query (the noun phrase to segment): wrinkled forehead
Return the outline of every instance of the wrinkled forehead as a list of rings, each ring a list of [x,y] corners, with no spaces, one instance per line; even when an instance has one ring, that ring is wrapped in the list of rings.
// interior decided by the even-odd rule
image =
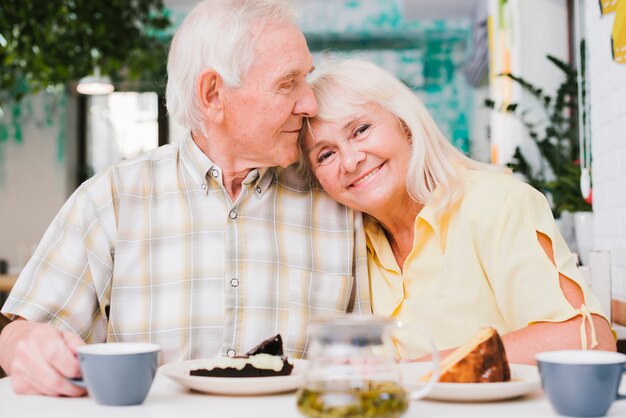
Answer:
[[[340,129],[348,119],[361,112],[370,102],[359,97],[355,94],[344,89],[334,88],[318,88],[318,86],[314,86],[314,91],[318,105],[318,112],[316,116],[305,120],[305,140],[309,144],[318,140],[320,131],[331,129]]]
[[[312,85],[313,89],[318,105],[318,112],[312,121],[336,121],[344,119],[352,115],[360,110],[372,101],[365,98],[357,92],[346,87],[336,82],[331,81],[324,83],[324,79],[319,82]]]
[[[358,110],[357,106],[353,106],[353,111],[349,111],[346,107],[337,106],[338,113],[331,113],[327,116],[318,114],[315,118],[308,118],[304,120],[303,138],[305,147],[307,148],[318,142],[328,138],[329,137],[333,138],[341,134],[346,123]]]

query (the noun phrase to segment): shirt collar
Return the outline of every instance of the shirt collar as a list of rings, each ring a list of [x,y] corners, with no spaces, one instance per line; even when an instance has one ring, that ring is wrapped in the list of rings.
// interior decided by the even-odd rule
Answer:
[[[437,216],[436,209],[431,205],[425,205],[418,215],[415,224],[414,223],[415,234],[417,234],[420,222],[421,221],[429,225],[440,244],[441,252],[445,251],[449,213],[445,213],[440,217]]]
[[[269,168],[265,167],[257,170],[255,170],[258,174],[254,181],[255,195],[260,198],[269,188],[275,179],[276,171],[274,167]]]
[[[384,229],[380,223],[373,217],[364,214],[363,220],[364,224],[364,230],[366,234],[366,244],[369,251],[377,256],[380,261],[380,263],[385,269],[399,273],[399,269],[396,268],[397,263],[387,239]]]
[[[209,178],[222,183],[222,173],[221,168],[211,161],[211,159],[197,146],[190,134],[185,137],[180,146],[180,157],[183,164],[191,174],[194,181],[207,193],[209,188],[207,184]],[[253,185],[255,193],[259,198],[270,187],[275,176],[275,168],[268,168],[252,169],[242,183],[244,186]]]
[[[364,229],[366,233],[368,249],[376,254],[385,268],[392,270],[397,263],[389,245],[384,229],[378,221],[368,215],[364,216]],[[414,231],[415,237],[420,237],[420,225],[424,223],[430,227],[439,243],[442,252],[444,252],[446,247],[447,235],[451,211],[448,211],[437,217],[436,207],[431,204],[426,204],[422,209],[416,218],[414,225]]]
[[[207,184],[207,174],[215,164],[204,154],[193,140],[189,133],[180,144],[180,158],[183,164],[191,175],[194,182],[200,186],[206,191],[208,189]]]

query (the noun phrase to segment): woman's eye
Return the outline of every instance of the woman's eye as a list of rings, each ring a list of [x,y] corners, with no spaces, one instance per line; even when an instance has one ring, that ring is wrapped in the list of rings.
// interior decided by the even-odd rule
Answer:
[[[334,153],[331,151],[324,151],[318,156],[317,161],[318,164],[322,164],[328,160]]]
[[[371,125],[367,124],[365,124],[360,126],[355,130],[354,135],[357,136],[363,133],[369,129]]]

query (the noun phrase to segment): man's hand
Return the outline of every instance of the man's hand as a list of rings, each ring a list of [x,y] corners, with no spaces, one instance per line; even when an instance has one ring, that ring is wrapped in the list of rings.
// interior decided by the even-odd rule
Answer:
[[[81,396],[86,393],[85,389],[75,386],[67,381],[66,377],[77,377],[81,375],[78,361],[76,357],[76,347],[86,344],[79,336],[69,331],[63,331],[53,326],[19,319],[6,326],[0,335],[0,365],[11,378],[14,391],[19,394],[41,394],[51,396]]]

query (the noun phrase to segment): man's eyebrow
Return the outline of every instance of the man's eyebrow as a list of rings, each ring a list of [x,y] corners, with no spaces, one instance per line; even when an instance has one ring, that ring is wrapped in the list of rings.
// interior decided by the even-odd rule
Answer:
[[[299,70],[293,70],[289,71],[283,75],[278,79],[279,82],[282,81],[291,79],[296,78],[302,74],[303,73]],[[315,66],[312,66],[311,68],[306,75],[310,74],[315,70]]]
[[[278,78],[278,82],[282,82],[283,81],[292,79],[297,77],[302,73],[298,70],[293,70],[284,74],[280,77]]]

